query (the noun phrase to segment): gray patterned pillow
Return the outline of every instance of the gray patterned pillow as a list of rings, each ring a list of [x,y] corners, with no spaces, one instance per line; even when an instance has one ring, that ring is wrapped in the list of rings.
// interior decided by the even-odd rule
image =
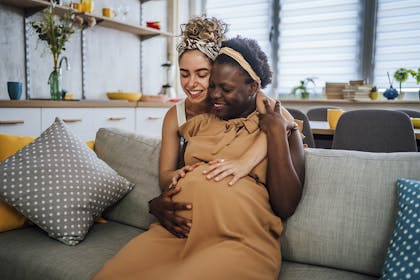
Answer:
[[[47,232],[49,236],[69,245],[75,245],[83,240],[95,218],[102,214],[103,210],[117,201],[135,186],[119,175],[103,161],[97,158],[96,154],[80,141],[69,131],[61,120],[57,118],[54,123],[33,142],[0,164],[0,197],[18,210],[34,223]]]

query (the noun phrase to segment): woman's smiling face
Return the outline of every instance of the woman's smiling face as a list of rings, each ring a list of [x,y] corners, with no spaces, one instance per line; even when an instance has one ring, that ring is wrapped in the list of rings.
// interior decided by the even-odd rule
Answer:
[[[210,76],[212,66],[209,59],[206,55],[201,52],[197,50],[190,50],[183,53],[179,60],[180,72],[180,79],[181,85],[185,93],[189,99],[193,103],[200,103],[205,101],[207,96]]]
[[[245,117],[255,110],[255,100],[257,87],[255,82],[250,83],[246,81],[248,78],[243,72],[241,68],[227,63],[215,63],[212,69],[209,88],[209,99],[208,99],[210,107],[213,113],[220,118],[226,120],[241,117]]]

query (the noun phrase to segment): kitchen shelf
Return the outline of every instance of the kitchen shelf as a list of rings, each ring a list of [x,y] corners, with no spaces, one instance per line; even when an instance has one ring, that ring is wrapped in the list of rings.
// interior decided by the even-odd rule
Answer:
[[[33,0],[0,0],[0,3],[7,4],[5,5],[13,6],[19,8],[27,9],[36,8],[41,8],[46,7],[49,5],[49,1]]]
[[[155,29],[127,23],[98,15],[89,13],[76,13],[85,19],[89,17],[93,17],[97,20],[97,25],[108,28],[130,33],[147,38],[149,37],[158,36],[172,37],[174,35],[167,32],[163,32]],[[49,6],[49,1],[35,0],[0,0],[0,3],[19,8],[27,10],[30,15],[32,10],[36,11],[45,8]],[[54,9],[55,14],[62,16],[66,12],[72,8],[56,5]]]

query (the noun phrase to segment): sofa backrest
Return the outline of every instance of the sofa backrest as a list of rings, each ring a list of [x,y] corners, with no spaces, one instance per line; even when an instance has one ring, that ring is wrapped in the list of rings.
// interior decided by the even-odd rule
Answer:
[[[306,175],[302,199],[294,215],[287,220],[282,237],[282,256],[286,260],[331,267],[379,276],[381,272],[396,216],[397,199],[396,182],[398,177],[420,180],[420,153],[372,153],[352,151],[317,149],[305,149],[305,167]]]
[[[140,228],[144,230],[148,229],[151,222],[155,220],[153,216],[148,213],[148,201],[160,194],[158,178],[158,165],[160,149],[160,139],[152,138],[113,128],[102,128],[97,131],[94,148],[97,156],[103,160],[116,171],[135,185],[134,189],[116,204],[105,211],[103,215],[106,219],[112,220]]]

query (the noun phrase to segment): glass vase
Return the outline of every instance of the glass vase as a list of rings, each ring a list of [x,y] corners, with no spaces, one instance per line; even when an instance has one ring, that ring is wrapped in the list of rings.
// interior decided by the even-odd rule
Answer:
[[[50,74],[49,78],[48,83],[50,86],[50,95],[52,100],[61,100],[62,98],[62,76],[60,72],[55,68],[54,69]]]

